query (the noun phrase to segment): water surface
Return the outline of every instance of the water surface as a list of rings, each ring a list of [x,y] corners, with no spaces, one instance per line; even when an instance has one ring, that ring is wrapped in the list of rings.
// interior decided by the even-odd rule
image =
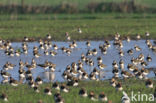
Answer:
[[[152,62],[149,62],[147,67],[155,67],[156,55],[155,53],[148,49],[146,43],[145,45],[145,40],[140,40],[138,41],[132,41],[129,43],[125,41],[123,41],[123,46],[122,50],[125,52],[125,56],[121,57],[118,55],[118,51],[116,47],[114,46],[113,45],[113,41],[109,42],[111,43],[111,47],[107,50],[107,54],[105,55],[101,54],[99,47],[100,44],[104,44],[104,41],[91,41],[91,45],[90,49],[94,49],[95,47],[98,51],[98,54],[95,56],[90,56],[94,61],[94,67],[90,67],[84,63],[84,68],[89,74],[93,68],[95,67],[99,68],[97,66],[97,57],[100,56],[101,56],[103,60],[103,64],[105,64],[108,66],[103,70],[100,72],[106,77],[102,78],[102,80],[111,78],[113,76],[112,71],[112,64],[113,60],[116,60],[118,62],[121,60],[119,59],[123,59],[125,63],[125,70],[127,70],[127,64],[132,62],[129,60],[133,57],[135,57],[135,58],[141,53],[143,53],[145,55],[145,59],[147,55],[150,54],[152,58]],[[85,44],[87,42],[85,41],[80,41],[82,42],[77,42],[77,48],[73,49],[73,50],[70,56],[68,56],[59,49],[57,52],[58,54],[54,57],[50,56],[52,55],[47,56],[42,53],[44,52],[43,50],[39,50],[40,54],[42,54],[42,56],[38,58],[35,58],[37,64],[41,64],[45,62],[45,60],[47,60],[52,62],[57,65],[56,66],[55,77],[55,81],[63,82],[64,80],[61,76],[67,65],[69,65],[73,62],[76,62],[81,59],[80,58],[82,53],[86,54],[86,53],[88,49]],[[39,43],[37,42],[31,42],[29,43],[28,44],[28,55],[24,55],[23,53],[20,57],[13,56],[15,57],[10,57],[5,55],[3,50],[0,50],[0,70],[2,69],[4,64],[8,61],[16,65],[13,70],[9,70],[8,72],[12,75],[13,79],[14,77],[17,81],[19,78],[18,79],[19,74],[18,76],[19,65],[18,67],[19,61],[20,59],[25,62],[28,61],[30,64],[33,57],[34,58],[33,53],[32,55],[33,47],[35,46],[39,46]],[[37,68],[32,70],[34,78],[36,78],[38,75],[43,76],[44,69],[38,66],[37,67]],[[142,51],[138,52],[137,52],[134,50],[134,54],[132,55],[127,54],[127,50],[131,49],[132,48],[134,49],[134,45],[136,44],[139,45],[142,49]],[[69,42],[53,42],[52,40],[52,44],[56,44],[60,49],[62,46],[67,47],[69,46]],[[13,41],[12,46],[15,50],[22,47],[22,43],[18,42],[14,42]],[[150,72],[148,76],[149,77],[154,77],[154,73],[152,72]],[[2,78],[0,75],[0,80],[1,82]],[[27,70],[27,68],[23,68],[26,70]],[[52,50],[52,49],[53,48],[49,49]]]

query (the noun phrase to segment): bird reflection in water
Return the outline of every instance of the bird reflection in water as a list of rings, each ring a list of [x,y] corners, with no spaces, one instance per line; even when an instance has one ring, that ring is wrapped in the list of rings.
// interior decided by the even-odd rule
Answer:
[[[48,82],[53,82],[55,79],[55,72],[47,71],[40,73],[40,77],[44,80]]]

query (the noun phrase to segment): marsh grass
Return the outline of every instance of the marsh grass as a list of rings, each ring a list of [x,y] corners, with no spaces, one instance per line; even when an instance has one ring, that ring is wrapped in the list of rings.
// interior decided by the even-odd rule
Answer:
[[[96,40],[113,39],[112,36],[117,32],[118,32],[124,37],[128,35],[132,37],[134,37],[137,33],[142,35],[145,39],[145,32],[148,31],[150,32],[151,36],[152,39],[156,39],[156,23],[155,25],[156,19],[156,15],[149,14],[102,14],[92,15],[88,14],[82,15],[76,16],[78,15],[67,15],[63,14],[61,15],[57,15],[57,19],[52,19],[55,15],[45,15],[33,15],[25,16],[20,15],[19,18],[23,18],[24,19],[11,20],[7,20],[8,16],[4,16],[0,17],[1,20],[0,25],[0,38],[15,41],[22,41],[22,38],[25,36],[32,38],[38,39],[41,38],[43,39],[49,32],[52,37],[52,40],[57,41],[64,41],[66,40],[65,36],[65,32],[69,32],[70,37],[71,36],[72,40]],[[82,30],[81,34],[78,33],[77,29],[79,26]],[[47,17],[51,16],[51,19],[46,20],[46,16]],[[91,17],[95,17],[94,19]]]
[[[77,94],[82,87],[86,88],[87,92],[94,91],[97,97],[101,92],[103,92],[107,95],[108,99],[112,101],[114,103],[119,103],[121,102],[122,92],[116,90],[115,88],[111,87],[108,80],[104,80],[106,81],[98,81],[100,82],[94,81],[81,81],[78,87],[70,87],[70,91],[69,93],[65,93],[61,92],[61,95],[64,99],[66,103],[102,103],[99,101],[95,102],[90,100],[89,98],[83,98]],[[9,102],[10,103],[29,103],[29,102],[33,103],[37,103],[37,101],[41,99],[45,103],[54,103],[54,95],[57,91],[53,89],[52,90],[52,96],[45,95],[43,92],[44,88],[47,87],[52,87],[52,83],[44,83],[38,88],[40,89],[40,93],[35,93],[32,88],[25,84],[22,84],[17,87],[13,87],[9,85],[0,85],[0,93],[2,93],[4,92],[8,94]],[[145,86],[145,82],[144,80],[140,80],[133,78],[131,79],[123,80],[119,80],[123,85],[124,90],[130,97],[133,90],[136,94],[139,92],[141,92],[141,94],[152,94],[154,93],[154,89],[150,89]],[[155,79],[153,79],[153,80],[154,82],[154,87],[156,83]],[[0,103],[6,103],[1,100],[0,99]],[[147,102],[141,102],[144,103],[149,103]],[[136,103],[134,102],[133,102],[131,103]]]

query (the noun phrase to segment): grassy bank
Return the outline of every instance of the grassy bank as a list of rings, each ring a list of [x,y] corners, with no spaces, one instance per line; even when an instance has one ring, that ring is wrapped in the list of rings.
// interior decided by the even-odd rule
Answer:
[[[152,39],[156,39],[156,15],[154,14],[95,14],[93,15],[89,14],[73,15],[58,14],[54,15],[18,15],[17,18],[14,14],[13,16],[9,15],[2,15],[0,18],[0,37],[3,39],[8,39],[14,41],[21,41],[21,37],[22,38],[26,36],[33,38],[44,38],[49,32],[52,36],[52,40],[62,41],[65,40],[65,32],[69,32],[69,34],[73,40],[102,40],[106,38],[111,39],[112,39],[112,35],[116,32],[119,32],[121,35],[126,36],[126,35],[133,36],[137,34],[138,33],[144,36],[145,31],[149,31]],[[77,29],[79,26],[82,30],[81,34],[78,33]]]
[[[69,93],[65,93],[61,92],[61,96],[64,98],[65,102],[66,103],[94,103],[93,101],[92,101],[88,98],[83,98],[78,95],[78,93],[81,87],[85,87],[87,91],[87,92],[94,91],[96,95],[99,95],[102,91],[107,95],[108,99],[112,101],[114,103],[121,103],[122,92],[118,91],[116,91],[116,89],[110,86],[109,81],[105,80],[107,81],[98,81],[100,82],[94,81],[80,82],[80,85],[77,87],[70,87],[70,91]],[[28,86],[26,84],[20,85],[17,87],[13,87],[9,85],[0,85],[0,93],[4,92],[8,94],[8,97],[9,103],[37,103],[37,101],[41,99],[45,103],[54,103],[54,98],[53,96],[56,92],[56,90],[52,89],[52,96],[45,95],[43,92],[44,88],[48,86],[49,87],[53,86],[52,85],[51,83],[46,83],[42,85],[41,85],[39,89],[40,89],[40,93],[36,93]],[[137,94],[140,92],[140,94],[152,94],[154,93],[154,89],[150,89],[145,86],[145,82],[142,80],[138,80],[131,79],[127,80],[119,80],[122,82],[124,91],[128,94],[130,98],[131,94],[132,91]],[[0,103],[6,103],[1,100],[0,99]],[[151,102],[144,102],[140,102],[143,103],[152,103]],[[154,79],[154,86],[156,82]],[[139,103],[137,102],[131,102],[134,103]],[[99,102],[100,101],[96,102],[95,103],[99,103]]]

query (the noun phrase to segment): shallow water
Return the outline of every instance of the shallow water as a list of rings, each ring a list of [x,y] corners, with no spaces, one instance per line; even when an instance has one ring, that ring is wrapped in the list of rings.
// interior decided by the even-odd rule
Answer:
[[[148,49],[145,43],[145,40],[140,40],[138,41],[132,41],[129,43],[125,41],[123,41],[123,46],[125,46],[121,49],[125,52],[125,56],[121,57],[118,55],[118,51],[116,47],[112,45],[113,41],[109,42],[111,43],[111,47],[107,50],[107,54],[105,55],[101,54],[99,47],[100,44],[104,44],[104,41],[91,41],[91,45],[90,49],[94,49],[95,47],[98,51],[98,54],[95,56],[90,56],[94,61],[94,67],[92,67],[85,65],[85,62],[84,64],[84,68],[89,74],[93,68],[95,67],[99,68],[97,66],[97,62],[96,60],[98,56],[102,56],[103,62],[103,63],[107,65],[107,67],[101,71],[105,77],[103,78],[102,79],[102,80],[111,78],[113,76],[112,71],[112,64],[113,60],[117,60],[117,64],[121,58],[124,60],[125,64],[125,70],[127,70],[127,68],[126,68],[128,63],[131,63],[130,59],[133,57],[135,57],[135,58],[141,53],[143,53],[146,59],[146,57],[149,53],[150,54],[152,58],[152,62],[149,62],[147,67],[155,67],[156,55],[155,53]],[[40,55],[42,52],[42,56],[38,58],[35,58],[37,64],[41,64],[45,62],[45,60],[47,60],[53,62],[55,65],[56,63],[56,71],[54,72],[55,76],[55,80],[53,81],[58,81],[63,82],[64,80],[61,76],[67,65],[69,65],[73,62],[77,62],[79,59],[80,61],[81,53],[87,54],[86,53],[88,49],[85,44],[86,42],[87,41],[83,41],[81,42],[77,42],[77,48],[73,49],[73,51],[69,57],[60,50],[57,50],[57,54],[58,53],[55,57],[49,56],[51,55],[47,56],[44,55],[42,50],[40,50]],[[28,55],[24,55],[23,53],[20,57],[10,57],[5,55],[3,50],[0,50],[0,70],[2,69],[4,64],[8,61],[16,65],[13,70],[9,70],[8,72],[12,75],[13,79],[14,77],[17,81],[19,79],[18,76],[19,76],[18,73],[19,68],[18,64],[20,59],[25,62],[28,61],[30,64],[33,57],[34,57],[32,53],[34,45],[35,46],[39,46],[39,43],[35,42],[31,42],[33,43],[28,43]],[[44,69],[38,66],[37,67],[37,68],[32,70],[34,78],[36,78],[38,75],[43,76]],[[132,56],[128,54],[127,55],[127,50],[131,49],[132,48],[134,49],[134,47],[135,44],[139,45],[142,49],[142,51],[138,52],[137,52],[134,50],[134,54]],[[52,44],[56,44],[59,48],[63,46],[68,47],[69,43],[65,42],[52,42]],[[11,46],[15,49],[21,48],[22,43],[13,42]],[[154,77],[154,73],[152,72],[150,72],[148,76],[149,77]],[[0,75],[0,80],[1,82],[2,78]],[[27,70],[27,68],[23,68],[26,70]]]

